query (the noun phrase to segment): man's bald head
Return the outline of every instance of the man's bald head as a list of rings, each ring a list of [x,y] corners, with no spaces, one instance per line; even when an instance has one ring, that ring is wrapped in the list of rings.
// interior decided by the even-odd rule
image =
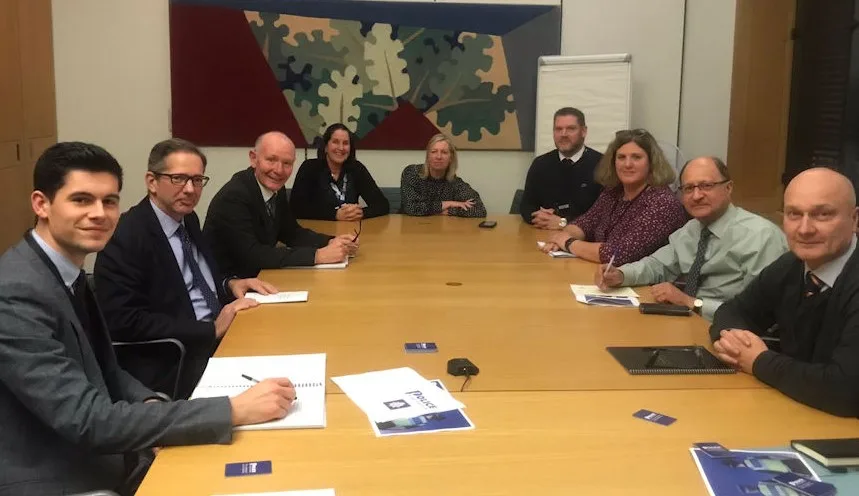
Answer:
[[[267,147],[281,145],[291,147],[294,151],[295,146],[291,139],[283,133],[278,131],[270,131],[259,136],[255,142],[254,149],[258,154],[261,151],[263,147]]]
[[[257,138],[254,148],[249,153],[250,162],[258,182],[268,190],[276,192],[282,188],[289,178],[292,172],[296,154],[295,146],[291,139],[281,132],[273,131],[262,134]]]
[[[846,176],[832,169],[818,167],[806,170],[797,175],[787,186],[784,196],[784,228],[792,251],[812,269],[838,257],[848,249],[853,239],[857,220],[856,195],[852,183]]]

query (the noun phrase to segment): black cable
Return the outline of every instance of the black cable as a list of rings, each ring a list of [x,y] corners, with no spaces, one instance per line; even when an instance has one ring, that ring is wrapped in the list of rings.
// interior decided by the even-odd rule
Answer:
[[[465,387],[470,383],[472,375],[467,375],[464,377],[466,377],[464,381],[460,390],[460,392],[464,392]]]

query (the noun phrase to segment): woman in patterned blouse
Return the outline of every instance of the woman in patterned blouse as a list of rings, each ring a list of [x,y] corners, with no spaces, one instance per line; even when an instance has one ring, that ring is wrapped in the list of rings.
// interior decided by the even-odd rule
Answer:
[[[486,210],[478,193],[467,183],[456,175],[457,165],[457,152],[451,140],[445,134],[437,134],[431,138],[427,146],[425,163],[406,166],[401,175],[401,190],[402,212],[407,215],[417,216],[442,215],[465,217],[486,217]]]
[[[667,243],[668,236],[687,221],[687,215],[681,203],[668,186],[675,180],[675,174],[653,136],[644,129],[618,131],[595,172],[596,181],[606,187],[592,207],[563,230],[552,235],[543,248],[544,251],[563,249],[588,261],[608,263],[611,259],[616,266],[636,261],[652,253]]]

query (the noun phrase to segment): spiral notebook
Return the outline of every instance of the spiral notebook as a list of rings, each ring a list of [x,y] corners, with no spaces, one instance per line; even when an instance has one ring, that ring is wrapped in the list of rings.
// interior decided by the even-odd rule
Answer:
[[[245,391],[255,384],[244,376],[260,381],[268,378],[283,377],[289,378],[295,386],[297,398],[285,417],[279,420],[258,424],[235,427],[239,430],[291,429],[302,428],[324,428],[326,424],[325,405],[325,382],[326,354],[317,354],[210,358],[206,368],[190,399],[199,398],[225,396],[233,397]]]
[[[607,351],[632,375],[698,374],[729,374],[736,373],[736,370],[720,361],[705,348],[701,346],[654,346],[652,347],[606,347]]]

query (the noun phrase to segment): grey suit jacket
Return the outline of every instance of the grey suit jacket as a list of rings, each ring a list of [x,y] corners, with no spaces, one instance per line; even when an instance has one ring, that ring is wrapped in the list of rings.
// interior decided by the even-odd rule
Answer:
[[[141,403],[155,394],[117,366],[104,326],[89,339],[84,332],[67,292],[51,263],[32,240],[25,239],[8,250],[0,259],[0,427],[0,495],[40,495],[117,488],[127,475],[123,454],[155,446],[218,443],[231,442],[231,410],[227,397],[188,401]]]

